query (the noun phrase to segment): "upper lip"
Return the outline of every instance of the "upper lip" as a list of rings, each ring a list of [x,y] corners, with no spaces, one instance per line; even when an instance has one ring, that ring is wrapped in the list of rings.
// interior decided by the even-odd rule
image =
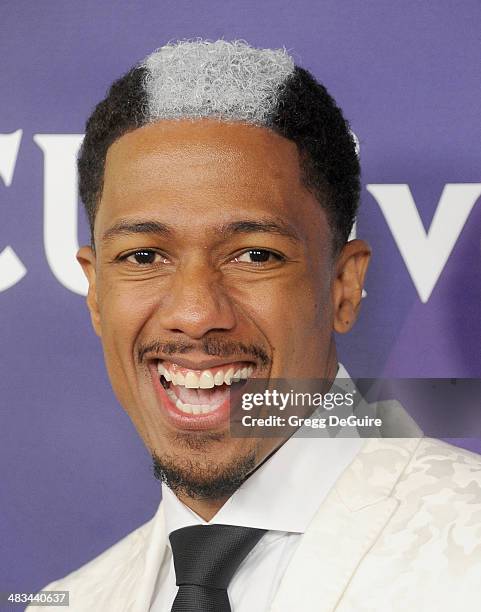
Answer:
[[[157,362],[159,361],[163,363],[166,362],[178,365],[180,367],[192,370],[203,370],[236,363],[247,363],[257,365],[251,360],[239,358],[229,359],[213,359],[205,358],[198,360],[189,359],[184,357],[174,357],[170,356],[168,357],[159,357],[154,360]]]

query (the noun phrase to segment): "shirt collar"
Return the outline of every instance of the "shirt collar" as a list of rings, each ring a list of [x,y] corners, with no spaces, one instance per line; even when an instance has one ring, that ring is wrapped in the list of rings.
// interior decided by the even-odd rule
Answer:
[[[208,523],[182,503],[168,487],[163,485],[163,501],[167,533],[183,527],[200,524],[223,524],[297,533],[304,533],[320,505],[339,477],[358,453],[364,442],[360,437],[352,438],[300,437],[294,436],[283,445],[240,486],[219,511]],[[344,367],[339,365],[335,383],[345,385],[354,385]]]

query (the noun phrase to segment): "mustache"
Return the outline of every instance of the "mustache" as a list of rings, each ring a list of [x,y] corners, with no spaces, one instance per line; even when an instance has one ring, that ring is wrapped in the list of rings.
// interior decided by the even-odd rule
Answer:
[[[194,351],[200,351],[209,356],[213,356],[225,358],[235,357],[240,355],[251,357],[258,361],[264,366],[270,366],[271,360],[265,348],[261,345],[252,343],[248,344],[242,342],[229,339],[207,337],[198,344],[182,341],[166,341],[156,340],[149,343],[140,345],[137,351],[138,362],[142,364],[148,356],[153,354],[156,355],[162,354],[166,355],[183,354],[187,354]]]

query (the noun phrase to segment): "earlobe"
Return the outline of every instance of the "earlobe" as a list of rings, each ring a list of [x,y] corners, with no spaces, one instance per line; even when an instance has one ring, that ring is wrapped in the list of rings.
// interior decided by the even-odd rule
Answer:
[[[368,244],[361,240],[354,240],[347,243],[339,255],[336,270],[337,274],[333,286],[334,330],[340,333],[346,333],[351,329],[356,321],[360,307],[364,282],[371,254],[371,250]]]
[[[88,281],[89,286],[86,300],[94,330],[99,337],[101,336],[101,328],[96,286],[96,258],[95,253],[90,246],[84,246],[79,249],[76,256],[78,261],[81,266]]]

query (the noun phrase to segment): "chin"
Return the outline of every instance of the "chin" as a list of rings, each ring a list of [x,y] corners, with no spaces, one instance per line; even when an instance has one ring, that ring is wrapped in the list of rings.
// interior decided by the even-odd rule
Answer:
[[[176,452],[171,454],[152,454],[154,476],[174,491],[177,495],[182,494],[194,499],[219,499],[226,496],[232,495],[256,467],[256,453],[254,449],[248,449],[230,459],[226,458],[225,453],[219,452],[224,461],[215,460],[218,453],[206,453],[206,446],[219,445],[217,441],[204,439],[206,434],[197,434],[193,436],[185,436],[183,443],[188,445],[191,452],[179,452],[181,448],[176,448]]]

